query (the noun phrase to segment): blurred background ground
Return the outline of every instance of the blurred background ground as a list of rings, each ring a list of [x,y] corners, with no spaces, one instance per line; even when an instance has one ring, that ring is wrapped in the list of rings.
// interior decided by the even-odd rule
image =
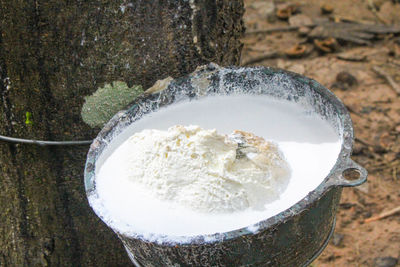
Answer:
[[[392,0],[345,0],[329,1],[319,0],[287,1],[245,0],[246,13],[244,18],[247,30],[243,40],[242,65],[250,66],[254,65],[273,66],[293,71],[312,78],[333,91],[348,107],[354,124],[356,138],[352,158],[369,170],[368,182],[360,187],[344,189],[338,214],[335,234],[329,245],[312,266],[376,266],[383,267],[400,266],[400,212],[396,211],[400,205],[400,3]],[[387,217],[374,220],[375,217],[387,211],[391,212]]]

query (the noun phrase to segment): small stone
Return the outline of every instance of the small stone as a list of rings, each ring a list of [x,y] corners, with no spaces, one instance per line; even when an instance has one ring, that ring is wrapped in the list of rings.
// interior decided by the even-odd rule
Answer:
[[[360,144],[361,143],[356,142],[353,147],[352,155],[360,155],[364,153],[364,145]]]
[[[358,82],[356,78],[351,74],[349,72],[343,71],[337,74],[335,83],[331,86],[344,90],[348,90],[349,88],[354,86],[358,84]]]
[[[313,23],[310,17],[307,16],[303,14],[300,14],[296,15],[290,16],[288,21],[289,21],[290,26],[296,26],[301,27],[299,26],[311,25]]]
[[[257,13],[261,18],[268,19],[274,16],[275,9],[275,5],[273,1],[258,1],[251,4],[250,7],[258,11],[257,12]]]
[[[308,34],[311,30],[310,28],[305,26],[301,26],[298,30],[298,33],[300,37],[303,37],[308,35]]]
[[[374,259],[374,267],[395,267],[397,265],[398,261],[399,260],[393,257],[388,256],[386,257],[378,257]]]
[[[330,14],[334,11],[334,7],[330,4],[326,3],[321,6],[321,10],[322,14]]]
[[[363,218],[366,219],[372,217],[372,212],[370,211],[365,211],[363,215]],[[372,228],[368,228],[367,231],[370,232],[372,231]]]
[[[332,243],[333,245],[338,247],[342,243],[344,236],[343,234],[338,233],[334,233],[332,239]]]

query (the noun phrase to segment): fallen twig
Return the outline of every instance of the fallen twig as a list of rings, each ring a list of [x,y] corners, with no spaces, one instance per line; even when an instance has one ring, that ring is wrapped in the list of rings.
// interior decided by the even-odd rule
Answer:
[[[309,27],[311,28],[316,26],[319,24],[312,23],[314,24],[309,24],[298,26],[287,26],[271,28],[254,30],[248,31],[245,32],[246,35],[257,34],[267,33],[280,32],[295,31],[302,27]]]
[[[375,24],[375,21],[367,20],[360,19],[348,16],[344,16],[332,15],[329,17],[331,21],[338,23],[340,22],[344,22],[360,24],[365,24],[370,25]]]
[[[257,56],[246,61],[241,64],[243,66],[247,66],[253,64],[258,63],[267,59],[272,59],[277,58],[283,56],[283,54],[279,52],[275,51],[268,53],[258,56]]]
[[[393,89],[399,96],[400,94],[400,85],[396,83],[392,77],[386,72],[382,69],[377,66],[373,66],[372,69],[375,72],[380,75],[384,78],[386,79],[386,80]]]
[[[377,216],[369,218],[364,220],[365,223],[369,223],[370,222],[379,220],[395,214],[399,212],[400,212],[400,206],[397,207],[391,210],[384,212],[383,212]]]
[[[395,34],[400,33],[400,26],[389,26],[374,24],[373,25],[356,23],[340,22],[326,22],[317,25],[308,35],[309,38],[316,39],[323,39],[332,37],[339,41],[344,41],[361,45],[369,45],[378,35],[385,34]]]
[[[246,31],[246,35],[256,34],[265,33],[279,32],[294,31],[299,29],[299,26],[285,26],[283,27],[270,28],[264,29],[254,30],[250,31]]]
[[[343,60],[347,61],[360,62],[366,61],[367,59],[366,55],[358,55],[352,54],[352,55],[348,53],[340,53],[336,55],[337,58]]]

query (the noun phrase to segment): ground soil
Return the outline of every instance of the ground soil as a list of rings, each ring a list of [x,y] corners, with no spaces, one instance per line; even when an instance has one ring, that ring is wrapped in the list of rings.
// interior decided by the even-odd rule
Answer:
[[[323,19],[349,20],[361,23],[386,23],[400,26],[400,3],[388,0],[377,1],[347,0],[328,1],[314,0],[274,2],[263,0],[245,0],[246,13],[244,18],[247,29],[243,42],[242,65],[258,65],[279,67],[299,73],[314,79],[333,91],[349,109],[353,122],[356,136],[352,158],[369,170],[368,182],[360,187],[344,189],[338,214],[335,235],[326,249],[312,265],[320,267],[331,266],[386,266],[377,262],[379,257],[392,257],[397,260],[400,267],[400,212],[372,222],[364,222],[368,218],[376,216],[383,212],[400,206],[400,97],[386,80],[373,71],[373,66],[380,66],[400,87],[400,36],[395,34],[379,34],[367,45],[360,45],[342,42],[330,53],[319,52],[310,38],[299,36],[298,30],[254,34],[250,32],[257,30],[289,26],[289,21],[276,18],[276,10],[285,4],[296,4],[298,14],[307,15],[312,21]],[[295,59],[288,57],[285,51],[300,43],[306,47],[305,55]],[[324,3],[333,6],[333,14],[322,14],[321,7]],[[277,53],[272,58],[249,64],[253,60],[272,53]],[[336,76],[341,72],[345,72],[345,75]],[[376,5],[371,9],[371,3]]]

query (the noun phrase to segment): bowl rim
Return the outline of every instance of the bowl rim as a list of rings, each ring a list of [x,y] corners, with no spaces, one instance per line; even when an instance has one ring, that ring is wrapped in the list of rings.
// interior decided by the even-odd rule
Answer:
[[[270,67],[234,67],[229,67],[219,68],[219,72],[221,69],[234,71],[240,69],[251,71],[262,71],[269,74],[282,74],[286,75],[290,78],[307,84],[321,96],[329,101],[336,109],[339,122],[342,127],[339,137],[341,141],[341,148],[337,160],[329,173],[318,186],[295,204],[283,211],[273,216],[242,228],[220,233],[189,236],[179,236],[173,240],[175,236],[157,234],[157,240],[144,236],[139,233],[132,235],[128,235],[114,228],[101,218],[105,224],[120,236],[127,238],[138,239],[147,242],[154,242],[164,246],[187,245],[198,245],[207,244],[225,241],[247,235],[254,235],[291,219],[294,215],[299,214],[310,207],[313,203],[317,201],[332,187],[345,186],[355,186],[364,183],[367,175],[366,170],[351,160],[350,157],[352,149],[354,136],[352,123],[350,115],[342,101],[328,89],[312,79],[296,73],[281,69]],[[132,104],[130,109],[118,112],[103,128],[94,140],[90,147],[87,157],[84,173],[85,188],[88,198],[95,190],[95,186],[94,182],[95,174],[95,165],[96,159],[103,151],[98,152],[99,147],[105,143],[104,137],[111,134],[114,127],[123,124],[131,110],[155,95],[148,95],[144,94],[136,99]],[[354,181],[350,181],[345,179],[342,174],[346,169],[357,169],[360,174],[360,178]],[[215,68],[215,65],[209,64],[206,68]],[[193,73],[180,78],[186,79]],[[121,126],[123,130],[129,124]],[[253,231],[248,228],[257,229]]]

